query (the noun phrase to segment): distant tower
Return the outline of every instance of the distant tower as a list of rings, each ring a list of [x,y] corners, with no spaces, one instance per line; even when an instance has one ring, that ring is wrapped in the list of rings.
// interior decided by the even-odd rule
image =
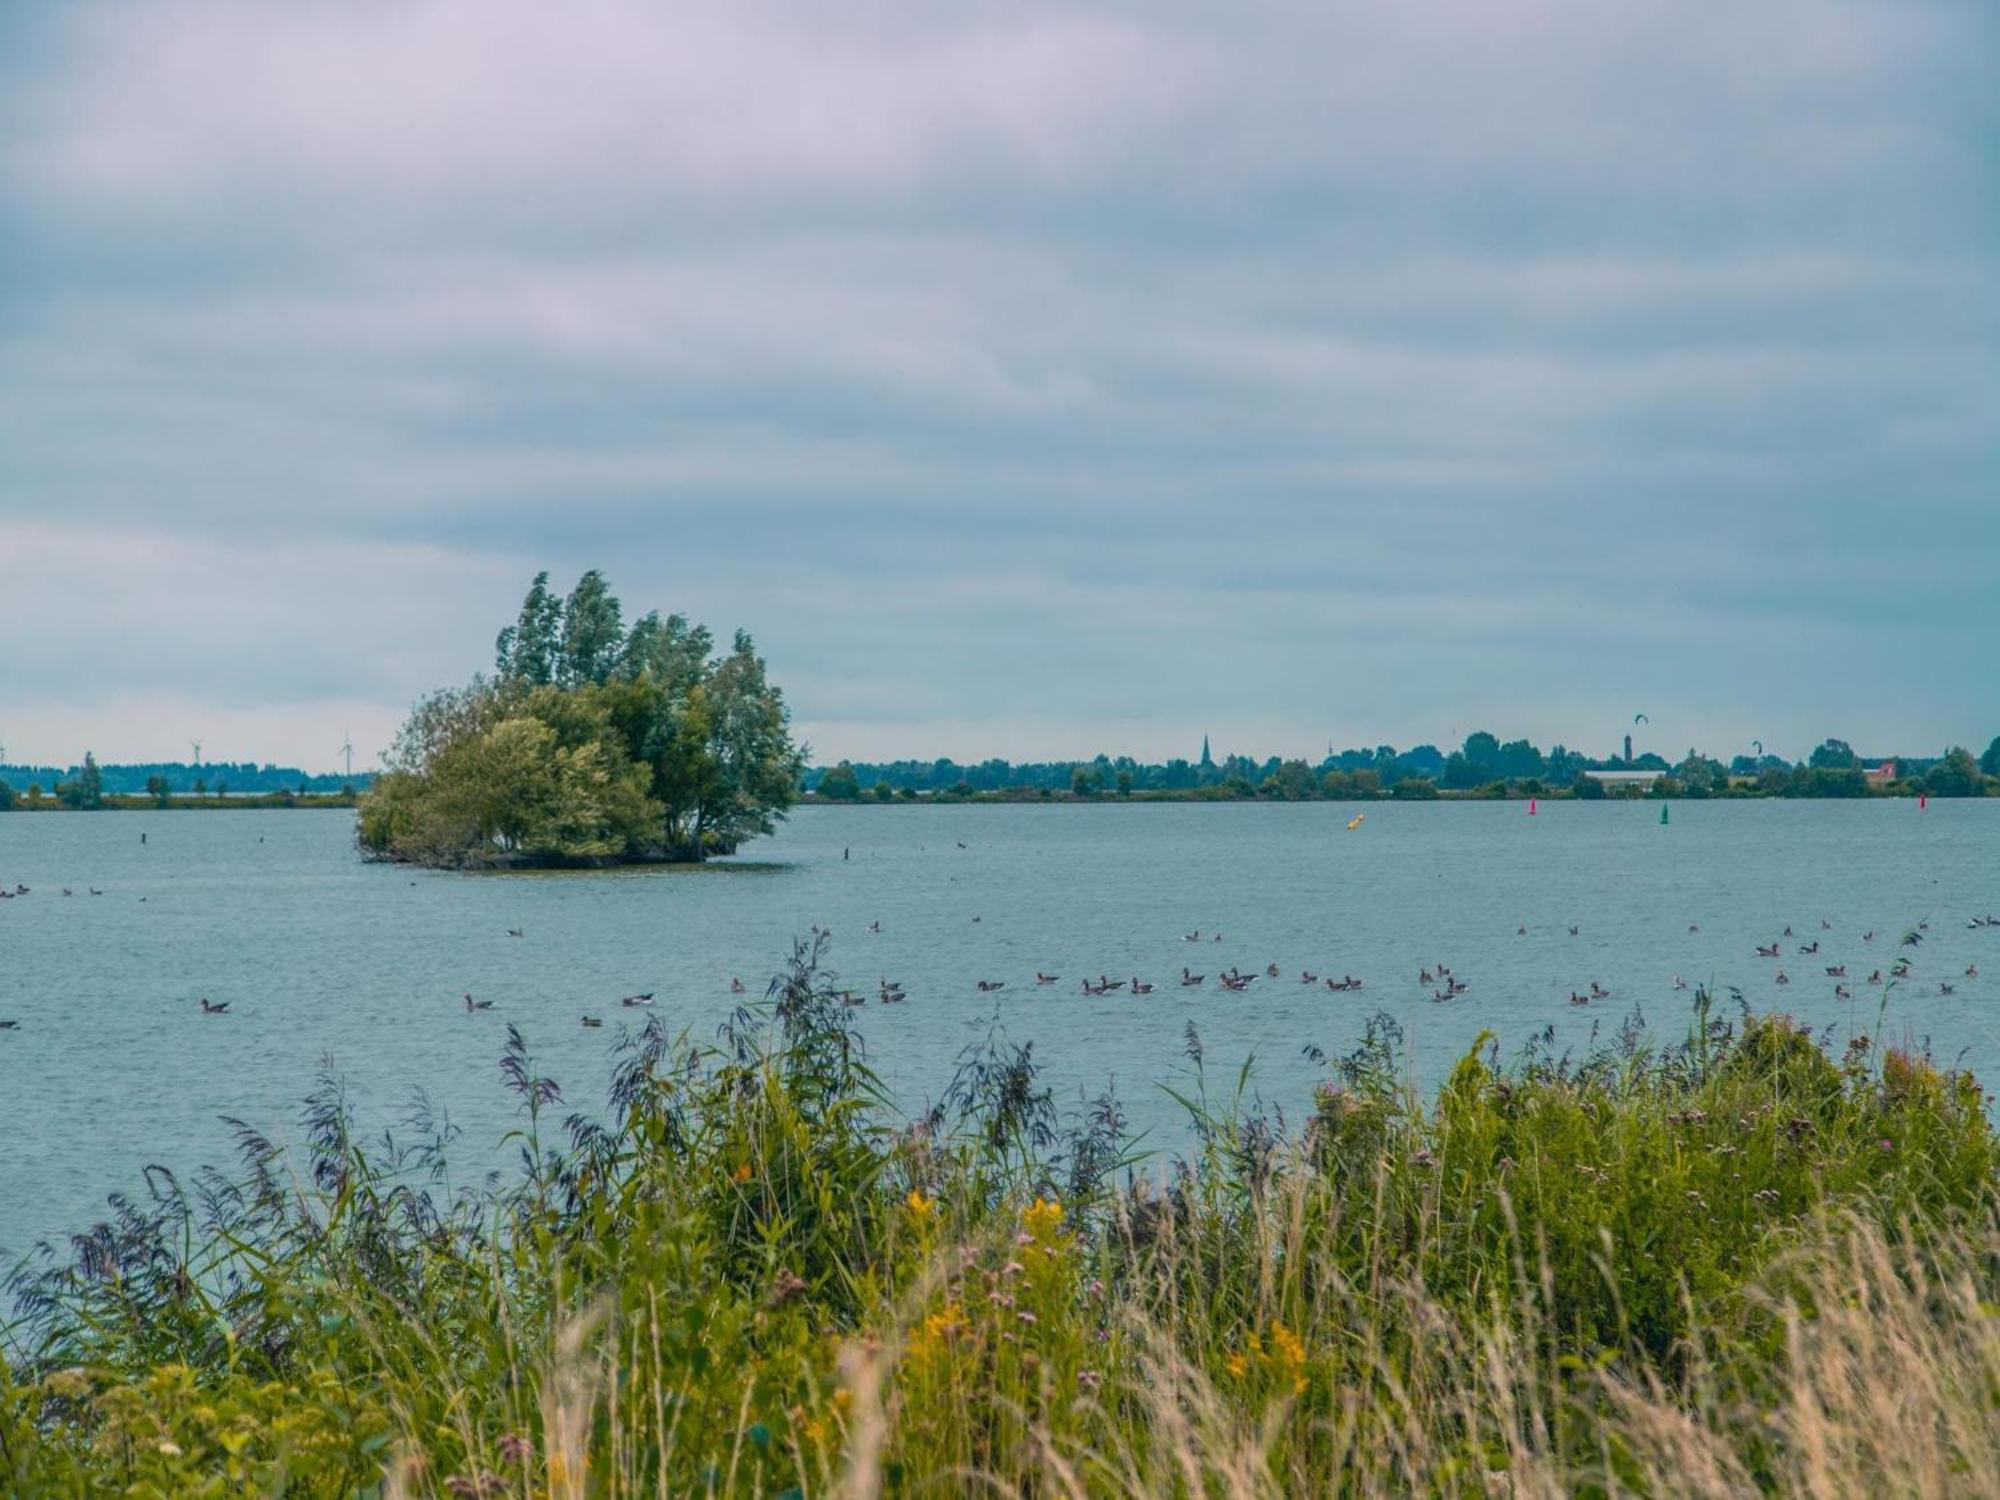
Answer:
[[[1631,735],[1629,733],[1624,736],[1624,759],[1627,764],[1633,763],[1633,747]]]
[[[1205,733],[1203,738],[1199,765],[1204,768],[1212,768],[1214,764],[1211,754],[1209,738]]]

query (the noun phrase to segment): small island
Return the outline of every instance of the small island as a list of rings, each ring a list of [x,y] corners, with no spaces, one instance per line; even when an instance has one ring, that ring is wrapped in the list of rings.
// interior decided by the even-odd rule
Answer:
[[[499,633],[494,673],[419,702],[358,808],[357,842],[372,857],[441,868],[555,868],[704,860],[771,831],[798,795],[806,751],[791,738],[787,706],[747,634],[738,630],[727,653],[716,653],[710,631],[676,614],[647,613],[626,630],[621,605],[598,570],[590,570],[564,599],[550,592],[546,571],[535,578],[515,623]]]

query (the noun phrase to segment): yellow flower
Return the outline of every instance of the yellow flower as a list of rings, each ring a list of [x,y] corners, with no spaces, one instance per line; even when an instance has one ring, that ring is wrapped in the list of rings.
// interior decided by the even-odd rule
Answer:
[[[739,1165],[732,1174],[732,1180],[740,1185],[749,1182],[753,1174],[750,1164],[746,1162]]]
[[[919,1220],[927,1219],[934,1213],[938,1200],[934,1197],[927,1197],[920,1188],[913,1187],[906,1197],[905,1202],[912,1216]]]
[[[1022,1218],[1025,1230],[1038,1240],[1046,1241],[1054,1237],[1062,1224],[1064,1212],[1060,1203],[1037,1196],[1031,1205],[1023,1211]]]
[[[1271,1338],[1277,1360],[1290,1379],[1295,1393],[1303,1393],[1307,1384],[1305,1374],[1306,1354],[1301,1340],[1280,1322],[1272,1325]]]
[[[923,1323],[916,1331],[910,1342],[910,1352],[920,1360],[927,1359],[944,1349],[966,1324],[963,1306],[955,1300],[948,1303],[941,1311],[927,1315]]]
[[[1247,1357],[1242,1352],[1236,1352],[1229,1355],[1226,1361],[1226,1367],[1230,1375],[1240,1379],[1247,1374],[1249,1366]]]

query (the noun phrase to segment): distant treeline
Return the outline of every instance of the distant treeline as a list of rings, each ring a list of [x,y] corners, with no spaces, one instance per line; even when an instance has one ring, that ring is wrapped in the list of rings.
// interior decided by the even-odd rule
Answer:
[[[367,789],[374,779],[372,773],[340,774],[309,774],[298,768],[251,762],[97,764],[103,795],[153,795],[162,781],[169,795],[217,795],[294,793],[315,794],[344,794]],[[75,783],[84,775],[82,764],[64,768],[52,766],[0,764],[0,782],[23,794],[36,785],[53,796],[57,786]]]
[[[1844,740],[1828,739],[1797,764],[1777,755],[1736,755],[1726,764],[1692,749],[1676,762],[1648,750],[1626,758],[1597,759],[1558,744],[1546,752],[1525,739],[1504,742],[1482,730],[1449,753],[1430,743],[1400,751],[1390,745],[1342,750],[1317,761],[1229,754],[1217,761],[1204,743],[1201,757],[1150,764],[1101,754],[1091,760],[1014,763],[998,758],[967,765],[950,760],[841,763],[808,771],[806,789],[831,799],[1010,794],[1255,796],[1305,800],[1321,797],[1422,796],[1444,792],[1530,795],[1574,789],[1588,771],[1657,771],[1661,790],[1677,795],[1862,796],[1873,790],[1980,796],[2000,773],[2000,737],[1978,758],[1959,746],[1935,756],[1861,756]],[[1891,766],[1888,776],[1868,772]],[[1603,790],[1592,781],[1585,792]]]

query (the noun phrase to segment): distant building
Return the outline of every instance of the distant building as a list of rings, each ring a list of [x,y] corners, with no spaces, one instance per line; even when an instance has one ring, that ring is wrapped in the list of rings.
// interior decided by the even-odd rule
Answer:
[[[1212,759],[1209,738],[1206,734],[1204,734],[1199,762],[1199,766],[1203,768],[1211,768],[1215,765]]]
[[[1865,781],[1869,786],[1884,786],[1895,780],[1898,774],[1898,763],[1893,760],[1886,760],[1878,766],[1862,768]]]
[[[1649,788],[1666,773],[1659,770],[1585,770],[1582,774],[1597,781],[1610,790],[1628,787]]]

